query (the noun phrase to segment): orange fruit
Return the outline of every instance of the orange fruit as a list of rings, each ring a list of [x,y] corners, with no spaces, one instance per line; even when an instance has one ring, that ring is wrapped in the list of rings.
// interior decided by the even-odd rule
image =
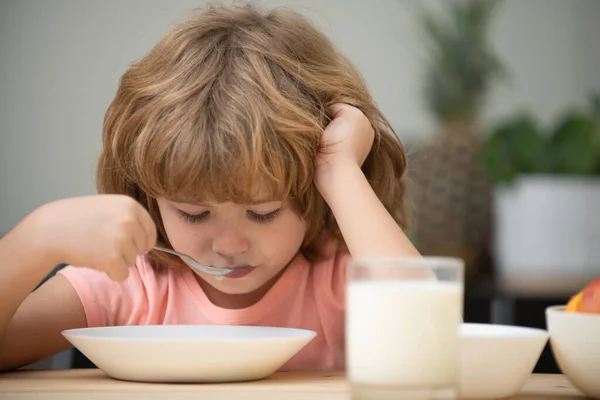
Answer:
[[[600,313],[600,277],[587,285],[578,293],[570,298],[567,304],[566,311],[571,312]]]

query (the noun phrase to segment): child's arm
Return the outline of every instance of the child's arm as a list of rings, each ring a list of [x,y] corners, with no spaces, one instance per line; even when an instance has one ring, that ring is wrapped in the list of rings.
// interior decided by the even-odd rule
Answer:
[[[65,329],[85,327],[86,319],[82,304],[76,292],[63,276],[58,276],[49,280],[36,291],[32,291],[53,267],[53,262],[49,259],[44,260],[27,241],[22,235],[27,231],[24,226],[19,226],[0,241],[0,371],[16,368],[44,358],[68,348],[69,344],[62,336],[60,332]]]
[[[119,196],[94,196],[82,198],[62,200],[42,207],[31,214],[0,240],[0,370],[7,370],[33,362],[68,348],[70,344],[62,337],[61,330],[86,326],[86,316],[78,294],[68,281],[62,276],[52,278],[37,290],[33,290],[51,270],[53,266],[61,262],[77,265],[83,265],[103,270],[115,279],[125,279],[128,268],[138,254],[144,254],[156,240],[151,218],[145,214],[145,210],[131,199]]]
[[[367,118],[356,108],[344,104],[333,106],[333,120],[324,132],[323,139],[325,148],[317,167],[315,182],[321,194],[331,209],[346,243],[353,258],[420,256],[417,251],[393,218],[378,199],[360,168],[371,148],[373,141],[373,130]]]

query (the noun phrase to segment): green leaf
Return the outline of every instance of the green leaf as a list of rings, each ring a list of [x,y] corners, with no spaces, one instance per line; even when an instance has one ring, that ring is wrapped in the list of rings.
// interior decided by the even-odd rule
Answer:
[[[600,93],[594,93],[591,97],[591,110],[593,118],[595,119],[598,124],[600,124]]]
[[[552,171],[559,174],[565,174],[586,175],[595,173],[598,169],[600,165],[600,130],[598,124],[593,117],[581,113],[573,112],[564,117],[559,123],[551,139],[548,151],[552,154]]]
[[[431,51],[431,55],[426,70],[424,92],[427,106],[436,118],[443,121],[462,118],[476,118],[484,101],[492,81],[497,77],[506,76],[504,66],[490,44],[487,37],[494,11],[502,0],[445,0],[445,13],[439,16],[429,12],[421,11],[420,19],[422,31]]]
[[[496,183],[511,184],[519,174],[544,172],[541,168],[541,161],[545,145],[545,139],[533,117],[527,113],[515,117],[500,125],[491,135],[484,148],[485,167],[492,180]]]

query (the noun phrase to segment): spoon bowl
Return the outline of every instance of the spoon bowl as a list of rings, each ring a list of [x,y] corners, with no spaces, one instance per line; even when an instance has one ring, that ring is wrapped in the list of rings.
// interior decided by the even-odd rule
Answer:
[[[201,272],[217,276],[224,276],[229,274],[235,271],[235,269],[227,268],[220,268],[211,266],[207,266],[202,264],[198,262],[190,256],[186,254],[170,249],[159,246],[153,246],[153,249],[171,254],[180,257],[187,264],[192,268],[200,272]]]

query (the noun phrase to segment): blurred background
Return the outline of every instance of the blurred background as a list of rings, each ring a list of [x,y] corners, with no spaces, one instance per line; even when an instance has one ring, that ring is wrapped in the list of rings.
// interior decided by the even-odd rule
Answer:
[[[465,305],[465,321],[545,327],[544,307],[562,303],[600,274],[600,180],[600,29],[600,0],[374,0],[266,0],[253,2],[267,7],[287,6],[303,13],[325,32],[361,70],[375,98],[409,152],[408,201],[412,224],[409,235],[423,254],[460,256],[467,262]],[[158,0],[0,0],[0,237],[36,207],[59,198],[95,193],[93,174],[100,148],[102,119],[122,73],[131,62],[143,56],[171,25],[205,2],[197,0],[162,1]],[[535,372],[558,372],[547,348]]]

